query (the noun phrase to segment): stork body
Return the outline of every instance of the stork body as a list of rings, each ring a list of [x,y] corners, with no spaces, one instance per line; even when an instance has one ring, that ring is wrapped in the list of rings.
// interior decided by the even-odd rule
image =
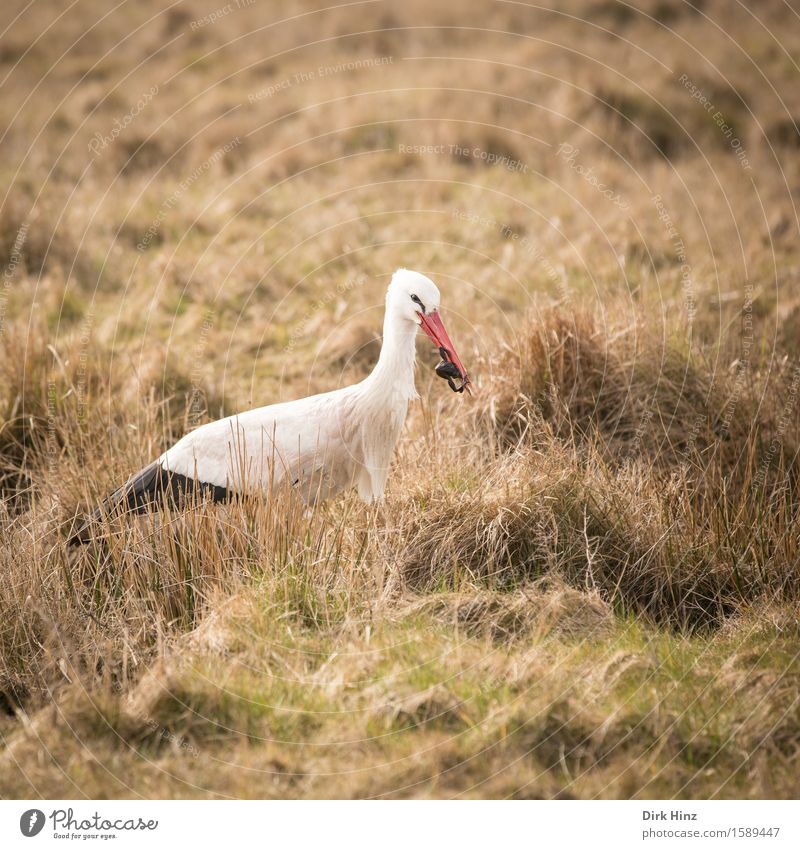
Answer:
[[[166,470],[210,485],[240,491],[281,486],[287,477],[307,501],[331,496],[355,484],[362,499],[368,502],[383,495],[389,464],[406,416],[409,401],[416,397],[413,374],[414,358],[414,333],[407,333],[395,352],[384,343],[378,368],[361,383],[294,401],[258,408],[206,424],[189,433],[156,461]]]
[[[198,488],[215,500],[225,500],[233,494],[268,490],[289,484],[307,503],[328,497],[356,485],[361,499],[369,503],[383,495],[394,450],[406,417],[409,402],[417,396],[414,380],[416,331],[421,326],[462,375],[466,387],[470,383],[438,315],[440,295],[433,281],[421,274],[403,269],[395,273],[387,292],[382,347],[377,365],[366,379],[351,386],[293,401],[261,407],[212,422],[193,430],[115,492],[95,511],[94,520],[118,505],[137,512],[168,497],[175,499]],[[85,542],[91,519],[74,536],[72,541]]]

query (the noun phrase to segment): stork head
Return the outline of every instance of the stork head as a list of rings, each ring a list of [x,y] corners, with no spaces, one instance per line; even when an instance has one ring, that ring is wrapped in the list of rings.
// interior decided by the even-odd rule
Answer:
[[[464,367],[445,328],[439,313],[440,293],[434,282],[421,273],[406,269],[398,269],[394,274],[387,292],[387,309],[401,320],[407,320],[422,328],[438,350],[443,361],[436,369],[438,375],[447,379],[449,384],[454,391],[461,392],[465,389],[471,393],[471,383]],[[460,385],[455,384],[454,379],[460,381]]]

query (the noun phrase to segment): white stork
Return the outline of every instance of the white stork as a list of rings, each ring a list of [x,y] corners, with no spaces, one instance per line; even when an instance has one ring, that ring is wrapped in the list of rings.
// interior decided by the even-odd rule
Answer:
[[[440,294],[435,284],[421,273],[399,268],[387,289],[382,349],[371,375],[355,385],[293,401],[265,406],[208,423],[193,430],[108,497],[70,540],[76,543],[89,541],[92,522],[115,509],[139,512],[168,498],[178,502],[199,488],[201,494],[221,502],[236,494],[273,489],[289,483],[307,504],[357,485],[360,498],[367,503],[382,498],[393,453],[406,417],[409,401],[418,398],[414,384],[415,336],[420,326],[431,339],[443,360],[435,370],[456,391],[470,390],[471,383],[439,316]]]

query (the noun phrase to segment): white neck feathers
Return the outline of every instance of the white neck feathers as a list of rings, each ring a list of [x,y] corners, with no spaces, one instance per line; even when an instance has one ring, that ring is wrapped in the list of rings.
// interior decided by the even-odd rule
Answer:
[[[390,301],[387,305],[383,329],[383,342],[378,362],[372,372],[364,382],[364,388],[369,393],[387,400],[393,397],[406,402],[417,397],[414,380],[414,369],[416,352],[415,343],[417,325],[396,313]]]

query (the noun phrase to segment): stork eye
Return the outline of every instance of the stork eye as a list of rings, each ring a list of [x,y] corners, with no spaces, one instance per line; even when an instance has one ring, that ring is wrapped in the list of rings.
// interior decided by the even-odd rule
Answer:
[[[427,312],[426,311],[425,307],[421,300],[420,299],[416,294],[412,294],[411,299],[421,307],[423,313]]]

